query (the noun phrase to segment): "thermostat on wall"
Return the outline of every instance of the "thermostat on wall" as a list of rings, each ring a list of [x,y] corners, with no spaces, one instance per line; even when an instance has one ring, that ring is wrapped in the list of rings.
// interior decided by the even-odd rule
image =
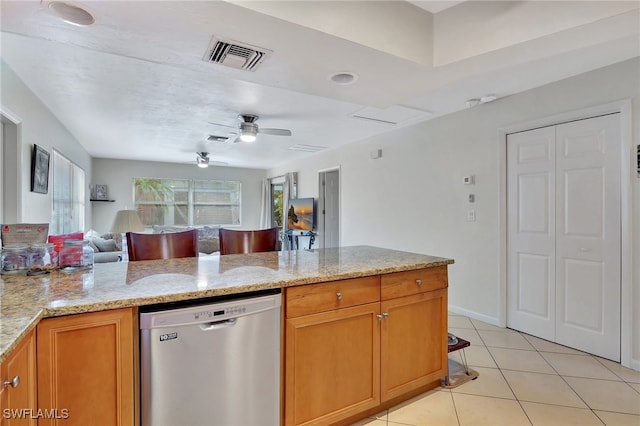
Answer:
[[[463,176],[463,184],[466,185],[470,185],[475,183],[475,180],[474,175],[471,175],[467,176]]]

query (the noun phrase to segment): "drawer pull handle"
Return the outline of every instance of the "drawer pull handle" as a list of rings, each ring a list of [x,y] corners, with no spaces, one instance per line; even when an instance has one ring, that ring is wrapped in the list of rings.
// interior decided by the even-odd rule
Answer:
[[[336,295],[338,300],[342,300],[343,296],[344,295],[340,292],[336,293]]]
[[[421,286],[423,283],[422,279],[416,279],[416,284],[419,286]]]
[[[13,388],[17,388],[19,386],[20,382],[20,378],[17,374],[16,376],[14,376],[12,380],[7,380],[3,382],[3,387],[7,387],[12,386]]]

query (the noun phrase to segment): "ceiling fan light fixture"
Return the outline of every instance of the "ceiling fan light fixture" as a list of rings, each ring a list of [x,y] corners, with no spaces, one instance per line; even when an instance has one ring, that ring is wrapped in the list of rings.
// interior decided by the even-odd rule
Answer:
[[[240,123],[240,135],[239,137],[241,141],[246,142],[255,142],[257,135],[257,129],[255,124],[251,123]]]
[[[197,155],[197,166],[201,168],[207,168],[209,165],[209,160],[208,153],[204,152],[198,152]]]

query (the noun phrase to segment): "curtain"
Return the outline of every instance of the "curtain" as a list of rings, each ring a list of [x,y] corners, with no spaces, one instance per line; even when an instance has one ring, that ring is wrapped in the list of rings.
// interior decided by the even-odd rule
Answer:
[[[287,235],[288,226],[288,218],[287,220],[289,205],[289,200],[292,199],[297,198],[297,173],[293,172],[285,173],[285,179],[283,189],[283,232],[284,248],[289,249],[291,248],[289,239]]]
[[[49,229],[49,234],[65,234],[80,231],[84,231],[85,221],[85,175],[84,170],[72,162],[54,149],[52,154],[53,162],[52,173],[53,181],[51,218]]]
[[[260,217],[260,228],[263,229],[272,228],[272,211],[271,188],[271,179],[266,178],[262,182],[261,206]]]

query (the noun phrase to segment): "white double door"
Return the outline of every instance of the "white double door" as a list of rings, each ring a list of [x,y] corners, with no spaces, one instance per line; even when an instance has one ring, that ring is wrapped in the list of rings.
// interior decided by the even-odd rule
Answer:
[[[620,203],[620,161],[621,153],[619,113],[507,135],[507,327],[616,361],[620,361],[621,234]]]

